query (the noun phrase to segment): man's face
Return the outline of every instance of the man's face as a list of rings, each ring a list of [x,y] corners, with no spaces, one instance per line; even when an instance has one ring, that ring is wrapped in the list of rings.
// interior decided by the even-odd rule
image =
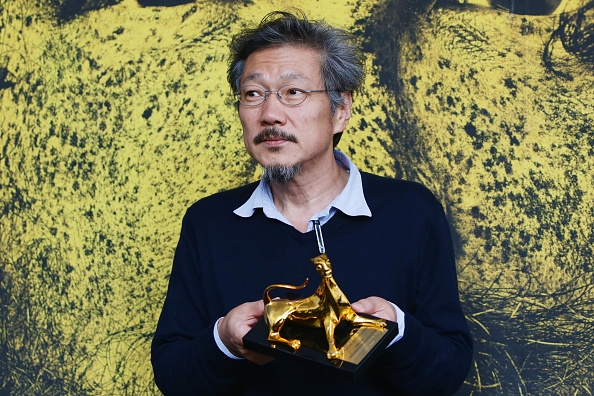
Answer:
[[[319,165],[324,166],[328,160],[333,160],[332,136],[344,130],[350,117],[351,95],[346,95],[347,105],[338,108],[332,117],[328,94],[324,92],[308,94],[304,102],[296,106],[290,107],[280,102],[276,94],[272,91],[262,105],[252,107],[239,103],[239,116],[243,127],[244,141],[249,154],[262,166],[267,167],[301,165],[301,172],[310,170]],[[284,86],[289,85],[308,90],[325,89],[320,70],[320,54],[316,51],[301,46],[284,46],[264,49],[254,52],[247,58],[241,78],[241,86],[252,85],[275,91]]]

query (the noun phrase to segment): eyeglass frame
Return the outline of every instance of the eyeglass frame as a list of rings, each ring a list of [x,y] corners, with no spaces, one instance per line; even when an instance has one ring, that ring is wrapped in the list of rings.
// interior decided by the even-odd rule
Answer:
[[[238,102],[246,106],[251,107],[256,107],[262,105],[269,97],[271,93],[275,93],[280,103],[288,107],[294,107],[304,103],[310,93],[333,92],[341,92],[337,90],[306,90],[292,84],[287,84],[282,86],[276,90],[267,90],[260,86],[256,85],[247,85],[241,88],[239,92],[234,92],[238,97]],[[241,101],[241,89],[245,89],[247,87],[256,87],[261,89],[264,93],[263,99],[260,103],[254,104],[248,104]],[[305,93],[305,97],[301,102],[293,104],[289,104],[284,102],[280,92],[284,87],[290,87],[296,89]]]

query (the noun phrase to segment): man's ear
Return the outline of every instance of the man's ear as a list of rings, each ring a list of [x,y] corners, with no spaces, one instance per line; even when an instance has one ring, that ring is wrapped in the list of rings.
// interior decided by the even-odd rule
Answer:
[[[337,107],[335,113],[333,117],[334,127],[334,134],[342,132],[346,129],[351,116],[352,100],[352,94],[349,92],[341,92],[344,102],[341,106]]]

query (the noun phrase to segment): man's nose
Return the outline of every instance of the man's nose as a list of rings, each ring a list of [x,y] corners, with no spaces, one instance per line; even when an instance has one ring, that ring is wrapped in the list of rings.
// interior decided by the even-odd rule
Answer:
[[[269,92],[266,100],[262,103],[261,108],[261,122],[267,125],[280,124],[284,124],[286,120],[286,106],[281,102],[277,92]]]

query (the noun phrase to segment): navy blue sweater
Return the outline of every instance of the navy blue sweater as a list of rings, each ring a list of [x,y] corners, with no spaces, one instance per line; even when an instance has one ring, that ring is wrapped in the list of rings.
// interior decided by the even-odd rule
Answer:
[[[468,327],[459,302],[455,264],[449,227],[440,204],[428,190],[419,184],[362,173],[363,189],[373,217],[349,217],[339,212],[322,228],[327,252],[332,262],[334,277],[351,302],[370,296],[380,296],[398,305],[405,313],[405,333],[403,338],[388,348],[359,380],[352,382],[324,371],[296,366],[278,359],[261,367],[246,360],[233,360],[224,355],[215,344],[213,330],[215,321],[241,303],[262,299],[263,290],[272,283],[299,284],[307,277],[312,280],[303,295],[313,294],[319,278],[310,259],[319,253],[314,231],[303,233],[276,220],[269,219],[258,209],[251,218],[241,218],[232,212],[247,200],[257,185],[252,184],[202,199],[189,208],[184,218],[179,243],[176,251],[167,295],[152,345],[152,361],[157,385],[165,395],[291,395],[320,394],[413,395],[447,395],[456,391],[467,374],[472,356],[472,343]]]

